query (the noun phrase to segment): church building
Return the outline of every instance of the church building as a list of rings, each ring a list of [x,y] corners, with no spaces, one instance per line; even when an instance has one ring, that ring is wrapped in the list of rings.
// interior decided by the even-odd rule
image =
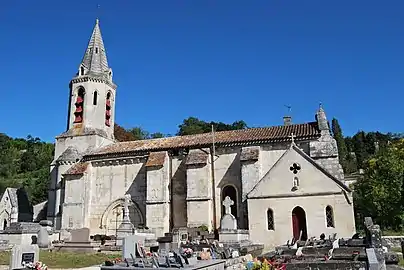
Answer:
[[[67,113],[68,123],[66,131],[56,137],[55,155],[51,167],[51,185],[49,192],[47,218],[54,223],[55,230],[62,232],[77,228],[89,228],[92,234],[114,235],[123,218],[122,207],[127,193],[132,198],[129,209],[131,222],[137,227],[146,226],[160,237],[174,228],[206,226],[210,230],[219,229],[221,217],[224,213],[223,200],[228,195],[233,202],[231,212],[236,217],[239,229],[249,229],[251,241],[265,244],[266,249],[285,243],[293,237],[305,239],[309,237],[337,233],[339,237],[351,237],[355,230],[352,196],[352,191],[345,185],[343,169],[339,163],[336,141],[332,137],[324,109],[320,106],[312,122],[292,124],[290,117],[284,117],[284,125],[276,126],[125,142],[117,142],[114,137],[115,105],[117,86],[113,81],[113,73],[108,63],[99,24],[97,20],[83,58],[70,84],[69,108]]]

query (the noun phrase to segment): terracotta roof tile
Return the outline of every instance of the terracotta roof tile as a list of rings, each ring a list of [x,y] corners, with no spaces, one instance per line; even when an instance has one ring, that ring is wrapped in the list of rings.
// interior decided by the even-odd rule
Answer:
[[[208,160],[209,152],[208,151],[204,151],[199,149],[192,149],[187,156],[186,163],[186,165],[196,165],[207,164]]]
[[[259,159],[259,155],[260,151],[259,147],[245,147],[247,148],[243,148],[241,152],[240,159],[242,161],[255,161]]]
[[[166,155],[167,155],[166,151],[162,151],[160,152],[151,152],[149,156],[145,166],[147,167],[158,166],[163,166],[165,161]]]
[[[320,137],[320,132],[318,128],[317,122],[309,122],[311,123],[297,124],[286,126],[278,126],[228,131],[216,132],[215,135],[215,141],[218,146],[222,145],[248,143],[251,142],[282,142],[291,140],[290,136],[292,132],[297,140],[314,139]],[[174,149],[204,147],[209,147],[212,143],[212,133],[201,134],[171,137],[155,139],[121,142],[109,145],[99,149],[87,156],[94,156],[110,154],[137,152],[142,152]]]
[[[89,164],[88,162],[80,162],[75,164],[64,173],[64,175],[78,175],[83,174],[86,170]]]

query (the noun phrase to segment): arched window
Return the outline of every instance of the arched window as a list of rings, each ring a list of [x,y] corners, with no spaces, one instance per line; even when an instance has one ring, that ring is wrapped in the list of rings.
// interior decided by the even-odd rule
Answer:
[[[105,120],[105,124],[106,126],[110,126],[111,125],[110,121],[111,115],[111,92],[108,92],[106,99],[106,107]]]
[[[328,227],[330,228],[334,228],[334,218],[333,211],[332,207],[328,205],[325,209],[326,222],[327,226]]]
[[[270,230],[274,230],[274,218],[273,211],[272,209],[268,209],[267,212],[267,229]]]
[[[82,65],[80,68],[80,76],[84,75],[84,71],[85,73],[84,68]]]
[[[96,90],[93,94],[93,105],[97,105],[98,94]]]
[[[82,88],[79,88],[75,104],[76,108],[74,113],[75,117],[74,123],[82,123],[83,119],[84,101],[85,93],[85,89],[81,87]]]

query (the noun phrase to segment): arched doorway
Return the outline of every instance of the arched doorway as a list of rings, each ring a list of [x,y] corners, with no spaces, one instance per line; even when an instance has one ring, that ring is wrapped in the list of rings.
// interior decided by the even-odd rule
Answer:
[[[292,214],[292,222],[293,236],[295,240],[299,240],[300,235],[301,233],[301,237],[300,239],[304,241],[307,240],[307,230],[306,215],[304,209],[298,206],[293,209]]]
[[[5,230],[7,226],[7,221],[8,220],[4,219],[3,224],[3,230]]]
[[[238,208],[237,191],[235,187],[230,185],[226,185],[222,190],[221,202],[222,208],[222,217],[225,213],[225,209],[222,203],[227,196],[231,197],[230,198],[234,203],[231,207],[231,214],[236,217],[237,220],[238,216]]]
[[[124,199],[123,198],[117,200],[110,204],[110,205],[105,211],[101,220],[101,224],[100,228],[104,229],[106,235],[116,235],[118,227],[122,223],[123,217],[123,213]],[[144,226],[144,219],[142,214],[139,208],[135,202],[131,201],[129,208],[129,214],[130,220],[135,227]]]

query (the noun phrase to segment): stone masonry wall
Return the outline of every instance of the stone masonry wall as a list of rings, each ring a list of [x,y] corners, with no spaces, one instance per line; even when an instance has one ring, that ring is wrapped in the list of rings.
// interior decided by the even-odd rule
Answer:
[[[319,140],[310,142],[309,147],[309,155],[321,166],[325,169],[331,174],[335,177],[340,180],[344,180],[344,173],[342,167],[339,162],[338,151],[337,144],[335,140],[329,133],[325,132],[320,138]]]

